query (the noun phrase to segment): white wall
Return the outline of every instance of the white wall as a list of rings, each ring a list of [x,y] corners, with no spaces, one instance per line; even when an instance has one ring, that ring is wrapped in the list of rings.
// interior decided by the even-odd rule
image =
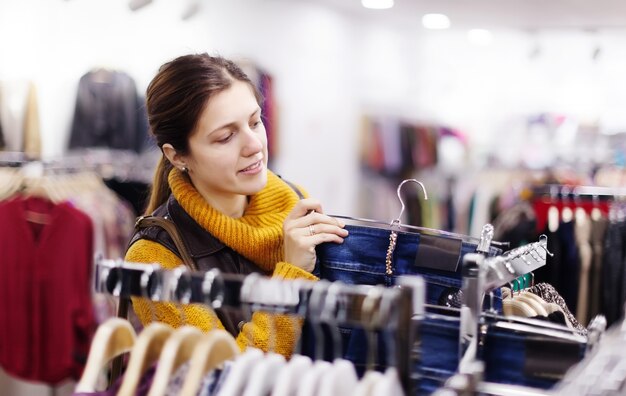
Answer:
[[[621,107],[626,101],[626,50],[626,32],[613,30],[592,35],[582,32],[540,32],[534,35],[519,31],[496,30],[492,45],[480,48],[469,44],[463,31],[425,32],[419,25],[403,27],[384,22],[367,22],[298,0],[204,0],[202,13],[185,23],[179,17],[187,1],[159,0],[133,14],[123,0],[0,0],[0,80],[33,79],[38,87],[44,154],[47,158],[62,155],[66,146],[78,79],[95,65],[123,69],[135,78],[142,92],[161,64],[177,55],[199,51],[218,52],[226,56],[250,58],[274,75],[280,112],[280,147],[274,170],[305,187],[323,203],[328,212],[358,215],[355,204],[358,179],[357,138],[360,114],[392,114],[447,123],[468,132],[476,154],[493,149],[495,141],[514,156],[523,133],[514,136],[517,118],[529,113],[551,111],[574,114],[584,120],[622,128],[626,125]],[[590,54],[597,42],[604,48],[597,61],[592,61]],[[537,44],[541,50],[535,58],[528,56]],[[502,146],[501,136],[509,138]]]

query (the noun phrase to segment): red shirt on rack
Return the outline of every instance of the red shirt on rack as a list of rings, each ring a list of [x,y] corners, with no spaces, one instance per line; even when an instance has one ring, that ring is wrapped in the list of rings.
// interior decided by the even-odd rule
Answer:
[[[41,198],[29,198],[17,197],[0,203],[0,331],[0,365],[8,373],[19,378],[53,384],[69,378],[79,378],[87,355],[95,327],[91,292],[92,252],[93,230],[91,221],[86,215],[66,203],[56,204]]]

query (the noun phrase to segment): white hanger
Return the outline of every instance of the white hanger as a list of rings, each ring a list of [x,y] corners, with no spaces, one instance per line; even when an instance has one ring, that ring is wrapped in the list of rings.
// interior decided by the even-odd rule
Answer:
[[[282,367],[278,374],[278,379],[275,383],[272,391],[271,396],[296,396],[297,388],[301,380],[304,376],[311,368],[313,364],[312,360],[308,357],[303,355],[294,355],[286,365]]]
[[[274,353],[267,353],[260,362],[256,364],[244,390],[243,396],[264,396],[270,394],[271,391],[278,379],[278,373],[286,363],[285,358],[281,355]]]
[[[249,347],[244,353],[238,356],[233,365],[230,372],[218,394],[218,396],[241,396],[248,378],[254,365],[263,359],[263,352],[256,348]]]

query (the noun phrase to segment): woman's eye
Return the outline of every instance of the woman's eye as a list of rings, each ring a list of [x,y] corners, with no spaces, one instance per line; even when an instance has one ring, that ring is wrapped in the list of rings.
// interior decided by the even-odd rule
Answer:
[[[252,127],[255,128],[261,125],[262,123],[262,121],[260,120],[258,120],[254,122],[253,123]]]
[[[234,135],[234,133],[230,133],[223,138],[218,140],[217,142],[220,143],[225,143],[229,141]]]

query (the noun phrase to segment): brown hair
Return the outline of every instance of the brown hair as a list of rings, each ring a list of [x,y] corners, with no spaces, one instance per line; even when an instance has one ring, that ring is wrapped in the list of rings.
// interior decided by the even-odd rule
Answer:
[[[214,95],[230,87],[234,79],[250,84],[260,104],[261,98],[255,86],[244,72],[234,62],[219,56],[212,56],[205,53],[180,56],[162,66],[147,88],[146,103],[149,126],[159,148],[169,142],[179,154],[185,155],[189,153],[188,139],[196,128],[199,119],[209,99]],[[163,154],[154,175],[148,206],[145,213],[150,214],[168,199],[171,192],[167,177],[173,166]]]

